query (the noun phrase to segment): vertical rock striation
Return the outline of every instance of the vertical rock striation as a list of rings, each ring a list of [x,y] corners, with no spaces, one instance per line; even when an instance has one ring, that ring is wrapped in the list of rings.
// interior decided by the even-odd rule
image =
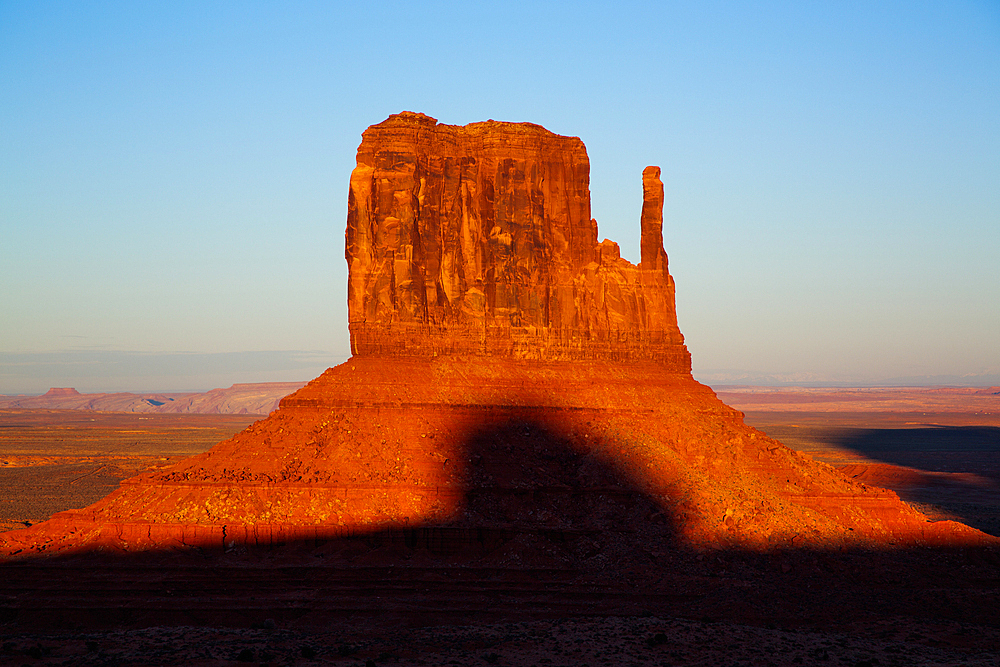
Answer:
[[[348,299],[352,350],[355,355],[433,356],[453,353],[551,361],[594,359],[655,361],[674,372],[690,373],[690,359],[676,321],[673,284],[662,243],[663,189],[656,166],[643,172],[642,261],[638,267],[621,258],[615,242],[597,242],[597,222],[590,217],[589,158],[579,138],[560,136],[531,123],[478,122],[463,127],[440,124],[426,115],[404,112],[366,130],[350,182],[346,251],[350,271]]]

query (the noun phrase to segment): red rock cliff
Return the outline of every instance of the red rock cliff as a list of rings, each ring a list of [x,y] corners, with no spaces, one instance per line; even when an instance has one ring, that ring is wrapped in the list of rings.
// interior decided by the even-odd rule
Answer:
[[[348,301],[352,350],[355,355],[431,356],[457,353],[555,361],[579,359],[654,360],[676,372],[690,373],[690,359],[676,322],[673,285],[662,244],[663,189],[656,166],[643,172],[642,261],[638,267],[621,258],[617,243],[597,241],[597,222],[590,217],[589,158],[579,138],[559,136],[535,124],[487,121],[463,126],[441,125],[427,115],[403,112],[365,130],[350,184],[346,252],[350,272]]]

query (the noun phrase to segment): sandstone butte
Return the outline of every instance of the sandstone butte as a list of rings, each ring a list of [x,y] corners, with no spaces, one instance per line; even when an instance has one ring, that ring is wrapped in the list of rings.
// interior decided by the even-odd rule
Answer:
[[[540,540],[574,544],[575,553],[613,559],[640,544],[645,548],[830,549],[995,543],[996,539],[954,521],[931,522],[888,490],[867,486],[758,432],[691,375],[690,357],[675,319],[674,288],[662,242],[663,188],[657,166],[642,172],[641,261],[635,266],[621,257],[616,243],[598,240],[597,222],[590,217],[589,162],[583,142],[528,123],[483,122],[451,127],[422,114],[404,112],[366,129],[350,181],[346,246],[351,358],[282,400],[279,410],[210,450],[164,470],[138,475],[95,505],[58,514],[45,523],[0,535],[0,555],[7,559],[99,549],[126,552],[193,547],[273,546],[379,533],[446,550],[503,543],[514,560]]]

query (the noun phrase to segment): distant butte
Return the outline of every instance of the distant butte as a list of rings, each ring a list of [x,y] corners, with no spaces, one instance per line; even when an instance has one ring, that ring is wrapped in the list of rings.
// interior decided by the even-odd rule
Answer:
[[[55,397],[63,397],[78,396],[81,394],[74,388],[56,388],[54,387],[49,389],[43,396],[51,398]]]
[[[630,264],[611,241],[600,241],[590,209],[589,162],[583,142],[528,123],[482,122],[461,127],[445,125],[423,114],[403,112],[365,130],[349,188],[346,245],[350,331],[353,357],[282,400],[280,410],[209,451],[163,470],[125,480],[119,490],[88,508],[60,513],[46,523],[0,535],[0,554],[48,554],[102,547],[126,552],[171,547],[275,546],[296,540],[314,544],[356,535],[406,535],[404,542],[450,553],[507,554],[503,563],[555,557],[584,570],[631,558],[641,548],[836,549],[877,545],[979,544],[995,539],[953,521],[930,522],[888,490],[862,485],[758,432],[690,375],[690,358],[675,318],[674,288],[662,242],[663,188],[657,166],[642,172],[641,262]]]

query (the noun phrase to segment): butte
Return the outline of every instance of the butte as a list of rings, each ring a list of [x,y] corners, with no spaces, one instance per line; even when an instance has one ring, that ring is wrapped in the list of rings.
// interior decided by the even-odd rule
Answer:
[[[557,562],[587,571],[631,560],[640,548],[655,562],[674,549],[736,549],[755,552],[792,548],[823,550],[935,544],[986,544],[994,539],[957,522],[930,522],[890,491],[861,484],[755,430],[691,375],[691,360],[676,320],[673,283],[662,241],[664,193],[657,166],[642,171],[641,260],[636,266],[622,258],[615,242],[601,240],[590,213],[589,162],[584,143],[529,123],[486,122],[449,126],[423,114],[403,112],[365,130],[350,182],[346,236],[349,322],[353,357],[282,400],[278,410],[225,442],[169,468],[125,480],[119,489],[88,508],[63,512],[36,526],[0,535],[0,557],[7,559],[98,550],[121,552],[317,545],[367,537],[439,554],[461,554],[507,567],[524,562]]]

